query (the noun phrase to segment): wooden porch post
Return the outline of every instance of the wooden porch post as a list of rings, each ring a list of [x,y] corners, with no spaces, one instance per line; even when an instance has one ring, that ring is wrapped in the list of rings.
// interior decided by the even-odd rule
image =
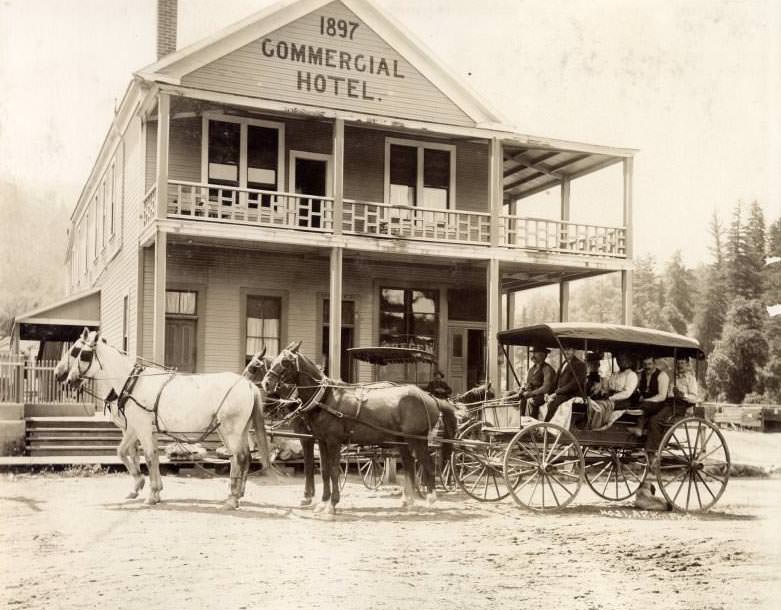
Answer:
[[[623,164],[623,220],[626,233],[625,241],[626,255],[626,259],[631,262],[633,258],[633,237],[632,214],[633,168],[633,158],[629,157],[624,159]],[[622,310],[623,324],[632,325],[632,270],[623,270],[621,274],[622,302]]]
[[[502,175],[503,167],[502,146],[500,142],[497,138],[493,138],[490,143],[489,197],[490,211],[491,215],[490,224],[490,246],[496,247],[500,245],[502,224],[500,216],[502,212],[503,198],[503,190]]]
[[[499,391],[500,379],[498,361],[498,341],[496,336],[500,329],[500,272],[498,259],[493,258],[488,260],[487,277],[487,322],[487,371],[488,379],[491,383],[495,391]]]
[[[342,313],[342,269],[343,251],[342,247],[332,247],[330,255],[330,276],[329,299],[329,342],[328,365],[328,376],[334,379],[341,379],[341,341]]]
[[[334,121],[333,132],[333,230],[334,235],[341,235],[343,231],[343,209],[344,187],[344,120],[339,118]]]
[[[506,294],[506,310],[505,329],[511,329],[514,327],[515,311],[516,291],[508,291]],[[508,359],[505,363],[505,371],[506,389],[509,390],[515,387],[514,380],[510,369],[511,367],[511,363]]]
[[[571,187],[571,182],[569,177],[563,177],[561,180],[561,221],[569,221],[571,217],[571,205],[570,201]],[[569,282],[562,280],[559,284],[559,314],[560,322],[567,322],[569,318],[569,296],[570,298]]]
[[[155,236],[155,261],[153,313],[153,351],[152,358],[155,363],[164,364],[165,356],[165,326],[167,242],[166,234],[158,227]],[[157,220],[165,219],[167,213],[168,189],[169,135],[170,113],[170,96],[165,93],[159,93],[158,98],[157,166],[156,180],[157,188]]]

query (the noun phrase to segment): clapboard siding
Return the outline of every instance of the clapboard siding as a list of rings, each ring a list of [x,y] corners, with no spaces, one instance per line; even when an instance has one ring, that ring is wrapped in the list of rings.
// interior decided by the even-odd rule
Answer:
[[[341,3],[337,1],[303,17],[183,77],[182,82],[185,86],[287,102],[305,104],[392,117],[464,126],[475,126],[475,122],[387,43]],[[390,74],[371,74],[367,71],[359,72],[354,66],[341,68],[318,65],[263,55],[263,42],[267,38],[275,49],[277,42],[317,47],[336,50],[337,63],[340,51],[355,57],[360,54],[366,57],[385,58],[390,66]],[[353,39],[324,36],[320,32],[320,15],[359,23]],[[339,94],[335,93],[333,82],[325,92],[316,92],[313,86],[300,85],[299,72],[313,80],[317,75],[342,79],[356,79],[360,82],[352,93],[353,97],[347,95],[346,82],[342,80]],[[398,62],[398,72],[403,78],[394,76],[393,60]]]
[[[140,124],[132,123],[125,135],[119,149],[123,152],[123,162],[119,165],[123,170],[119,175],[123,177],[118,186],[121,190],[121,198],[120,233],[122,240],[121,250],[109,263],[101,277],[101,329],[103,334],[110,343],[116,346],[122,346],[124,298],[128,296],[128,350],[131,355],[137,354],[137,347],[134,339],[136,335],[137,303],[138,247],[139,216],[144,194],[144,178],[143,167],[145,148],[142,138]]]
[[[143,313],[141,320],[142,350],[141,355],[150,360],[153,356],[153,336],[152,331],[153,327],[154,307],[154,247],[143,248],[142,256],[143,272],[143,286],[142,291]]]
[[[329,262],[327,256],[320,257],[287,255],[196,246],[182,246],[169,244],[167,283],[180,288],[205,286],[206,303],[199,306],[203,344],[197,347],[203,355],[203,372],[238,371],[243,367],[243,336],[242,301],[248,294],[265,294],[282,297],[285,309],[282,336],[282,341],[303,340],[302,353],[319,360],[319,337],[322,321],[319,314],[321,298],[328,295]],[[373,345],[378,340],[377,292],[378,286],[397,286],[439,288],[485,285],[485,274],[479,271],[453,271],[443,280],[442,266],[380,264],[346,260],[344,264],[343,294],[357,301],[356,345]],[[366,381],[371,378],[371,368],[361,366],[359,380]],[[145,298],[149,321],[151,325],[152,298]],[[152,266],[148,263],[146,276],[152,278]],[[151,292],[152,285],[150,281],[144,293]],[[148,337],[151,350],[151,333],[144,332]]]
[[[427,138],[381,130],[365,129],[347,126],[345,130],[344,177],[345,198],[375,202],[384,202],[385,142],[387,137],[445,144],[452,143],[445,139]],[[474,211],[488,211],[488,187],[489,161],[487,144],[457,141],[456,145],[456,196],[454,209]],[[173,120],[171,124],[169,173],[170,179],[201,182],[202,118],[188,118]],[[313,120],[275,120],[285,124],[285,176],[290,176],[290,150],[326,154],[331,154],[333,145],[333,128],[330,123]],[[156,122],[150,122],[147,132],[147,189],[155,179]],[[281,190],[289,190],[286,182]]]

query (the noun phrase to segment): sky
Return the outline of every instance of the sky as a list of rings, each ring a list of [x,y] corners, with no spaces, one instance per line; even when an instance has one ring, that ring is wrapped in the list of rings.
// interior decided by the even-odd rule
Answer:
[[[781,0],[374,0],[421,41],[459,78],[502,114],[520,133],[636,149],[634,194],[635,255],[652,254],[662,262],[677,248],[690,266],[708,260],[708,221],[714,210],[727,220],[736,202],[759,201],[771,221],[781,213]],[[32,194],[50,193],[51,206],[73,207],[133,71],[155,61],[155,0],[0,0],[0,181]],[[191,43],[271,4],[268,0],[179,0],[179,47]],[[621,173],[616,167],[573,184],[573,221],[619,221]],[[522,214],[535,215],[558,209],[558,192],[552,191],[524,204]],[[12,201],[2,198],[0,211]]]

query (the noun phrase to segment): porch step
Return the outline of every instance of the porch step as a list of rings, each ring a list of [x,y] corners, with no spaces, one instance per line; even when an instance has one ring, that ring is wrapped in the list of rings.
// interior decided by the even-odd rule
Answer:
[[[94,417],[61,417],[27,418],[26,426],[25,452],[27,456],[45,457],[68,456],[95,456],[116,457],[116,451],[122,437],[122,432],[110,419],[100,416]],[[199,442],[205,449],[212,452],[222,445],[217,433],[213,433]],[[160,448],[175,442],[172,439],[162,436],[158,440]]]

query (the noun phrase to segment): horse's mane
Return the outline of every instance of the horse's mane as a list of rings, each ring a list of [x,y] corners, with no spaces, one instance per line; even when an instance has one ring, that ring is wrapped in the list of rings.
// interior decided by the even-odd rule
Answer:
[[[490,382],[475,387],[461,394],[454,397],[454,401],[467,404],[484,401],[486,399],[490,399],[494,398],[494,394],[490,387]]]

